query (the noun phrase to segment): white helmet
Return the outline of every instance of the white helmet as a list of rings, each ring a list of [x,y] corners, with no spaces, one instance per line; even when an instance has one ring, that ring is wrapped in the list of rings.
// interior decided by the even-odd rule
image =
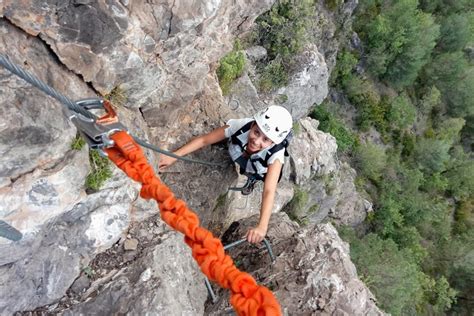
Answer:
[[[254,118],[258,126],[265,135],[276,144],[281,143],[286,137],[290,131],[293,124],[291,115],[288,110],[281,106],[271,106],[255,114]]]

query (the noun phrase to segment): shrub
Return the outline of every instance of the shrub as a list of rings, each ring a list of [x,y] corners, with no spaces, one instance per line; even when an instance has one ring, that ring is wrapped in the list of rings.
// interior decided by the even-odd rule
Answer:
[[[384,240],[374,234],[369,234],[359,240],[354,238],[351,244],[351,257],[357,268],[358,274],[361,279],[365,280],[368,286],[377,298],[382,309],[394,315],[408,314],[412,314],[416,311],[416,307],[420,305],[424,302],[423,291],[423,284],[426,277],[419,269],[417,265],[411,257],[411,253],[404,250],[399,250],[396,244],[390,239]]]
[[[339,5],[340,6],[343,2],[343,0],[325,0],[325,3],[328,8],[332,11],[335,11]]]
[[[288,74],[285,68],[279,59],[276,59],[269,63],[262,71],[260,77],[259,83],[259,87],[262,92],[268,92],[279,87],[285,86],[288,82]]]
[[[449,151],[450,146],[447,142],[434,139],[423,138],[418,140],[414,151],[414,158],[420,169],[429,174],[436,172],[441,172],[445,170],[445,164],[450,160]]]
[[[345,49],[343,49],[338,53],[336,63],[331,75],[331,85],[341,86],[342,87],[346,86],[349,79],[352,73],[354,68],[358,62],[357,57],[353,54]]]
[[[241,76],[244,70],[245,64],[245,58],[244,53],[241,49],[241,44],[237,41],[234,45],[234,49],[220,60],[220,64],[217,70],[217,74],[219,82],[223,95],[227,95],[230,91],[230,87],[233,81],[237,78]]]
[[[292,220],[296,221],[300,224],[304,224],[306,215],[304,212],[309,198],[308,193],[301,188],[295,187],[294,191],[294,195],[292,199],[285,208],[284,210]]]
[[[84,146],[85,144],[85,140],[78,134],[73,140],[70,147],[71,147],[72,150],[77,150],[77,151],[81,150]]]
[[[108,158],[100,156],[99,152],[95,150],[91,150],[89,153],[89,159],[91,167],[91,171],[86,178],[86,189],[96,191],[100,189],[104,182],[112,176],[112,172],[110,167],[110,163]]]
[[[284,0],[278,0],[268,12],[258,17],[256,21],[257,29],[256,44],[266,48],[268,55],[268,60],[264,67],[259,67],[261,77],[259,87],[265,92],[281,87],[287,84],[289,74],[294,62],[292,57],[301,52],[308,41],[310,32],[309,31],[314,19],[314,0],[304,0],[300,1]]]
[[[322,131],[329,133],[336,138],[337,145],[340,152],[347,152],[353,149],[356,143],[356,137],[347,129],[345,127],[342,122],[336,119],[333,114],[329,112],[326,107],[328,104],[324,103],[319,106],[316,106],[313,110],[310,115],[312,118],[316,119],[320,122],[319,127]]]
[[[127,95],[123,89],[119,86],[115,86],[110,93],[104,96],[105,99],[110,101],[114,106],[122,106],[126,103],[127,99]]]
[[[362,174],[362,175],[371,180],[376,182],[381,178],[382,172],[386,165],[387,157],[384,149],[376,145],[371,143],[366,143],[368,144],[363,144],[357,147],[355,151],[354,163],[357,168]]]
[[[380,126],[384,125],[385,118],[384,120],[386,110],[381,105],[381,98],[374,85],[370,80],[354,75],[349,75],[344,83],[344,89],[350,101],[357,109],[356,125],[363,131],[368,130],[370,126]]]
[[[258,32],[258,44],[266,48],[268,53],[268,57],[272,60],[279,56],[286,61],[292,56],[300,52],[308,40],[309,34],[308,34],[314,15],[314,0],[303,0],[299,1],[285,0],[278,0],[268,12],[258,17],[256,21]]]
[[[405,129],[411,127],[415,120],[416,114],[416,110],[408,97],[402,95],[394,98],[391,102],[387,117],[388,124],[390,124],[392,129]]]

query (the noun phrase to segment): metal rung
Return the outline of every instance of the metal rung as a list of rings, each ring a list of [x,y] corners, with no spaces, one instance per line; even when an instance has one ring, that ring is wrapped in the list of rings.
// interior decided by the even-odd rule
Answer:
[[[22,237],[22,233],[4,221],[2,220],[0,220],[0,237],[3,237],[13,241],[17,241],[21,239]]]

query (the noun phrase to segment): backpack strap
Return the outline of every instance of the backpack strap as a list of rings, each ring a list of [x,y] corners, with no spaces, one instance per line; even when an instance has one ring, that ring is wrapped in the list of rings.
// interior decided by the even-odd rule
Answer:
[[[246,167],[249,160],[254,170],[257,170],[256,163],[259,162],[263,167],[268,168],[268,161],[272,155],[279,151],[283,149],[285,150],[284,154],[287,158],[289,155],[287,149],[291,140],[293,136],[292,131],[290,131],[286,138],[280,143],[276,145],[269,150],[264,158],[259,157],[251,159],[240,156],[236,161],[239,165],[241,174],[245,174]],[[242,151],[246,151],[247,144],[245,144],[237,137],[249,131],[254,121],[250,121],[230,136],[230,140],[232,144],[238,145]],[[258,180],[264,180],[266,175],[255,174],[254,177]],[[282,176],[283,167],[279,176],[278,182]]]
[[[250,121],[243,126],[233,134],[231,135],[230,139],[232,143],[239,146],[242,150],[243,152],[246,148],[246,144],[245,144],[237,137],[249,131],[251,127],[253,122],[256,122],[254,121]]]

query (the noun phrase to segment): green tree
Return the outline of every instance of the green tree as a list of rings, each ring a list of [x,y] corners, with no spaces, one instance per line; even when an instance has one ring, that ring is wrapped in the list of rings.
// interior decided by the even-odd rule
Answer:
[[[423,138],[418,140],[414,151],[414,157],[417,164],[423,171],[428,173],[441,172],[445,170],[445,164],[449,161],[450,157],[449,152],[450,144],[444,141],[433,139],[429,139]]]
[[[409,314],[413,314],[416,310],[416,306],[423,304],[423,282],[426,277],[420,270],[416,263],[413,261],[411,253],[404,250],[399,250],[395,242],[390,239],[384,240],[374,234],[369,234],[360,240],[357,240],[351,243],[351,257],[357,266],[359,275],[374,293],[377,298],[382,309],[394,315]]]
[[[448,179],[448,189],[452,195],[462,200],[466,199],[474,194],[474,160],[471,153],[465,153],[462,147],[456,146],[452,151],[452,158],[449,162],[446,168],[447,170],[442,174]]]
[[[310,115],[313,118],[317,119],[320,123],[318,128],[325,132],[329,133],[336,138],[336,140],[338,147],[338,151],[342,152],[346,152],[353,148],[357,141],[355,136],[345,127],[343,123],[336,118],[333,114],[328,111],[328,106],[331,106],[332,102],[324,102],[324,103],[314,108]]]
[[[371,180],[377,182],[380,178],[382,176],[382,172],[386,165],[387,157],[384,149],[376,145],[371,143],[361,145],[356,148],[355,153],[354,162],[357,168],[362,174],[362,175]]]
[[[455,13],[464,12],[474,9],[474,3],[470,0],[420,0],[420,7],[426,12],[434,13],[445,16]]]
[[[341,87],[345,87],[352,74],[354,67],[358,64],[358,60],[355,55],[345,49],[343,49],[338,53],[335,67],[331,75],[332,84],[341,84]]]
[[[380,6],[379,13],[373,19],[359,19],[359,23],[356,23],[356,27],[367,46],[367,61],[372,72],[392,83],[395,87],[402,88],[410,85],[415,81],[419,71],[429,60],[432,51],[439,35],[439,26],[435,24],[432,16],[419,10],[417,0],[402,0],[400,1],[369,1],[374,6]],[[369,12],[377,11],[376,9],[370,8],[366,5]]]
[[[272,60],[279,56],[285,61],[292,56],[300,52],[303,48],[309,36],[309,32],[314,14],[314,0],[293,1],[289,0],[278,0],[268,12],[258,17],[256,21],[258,29],[258,35],[257,42],[267,49],[269,59]]]
[[[416,114],[416,109],[413,105],[408,97],[404,95],[399,96],[394,98],[391,103],[389,111],[387,117],[388,122],[390,123],[392,128],[403,129],[407,129],[405,128],[411,127],[415,120]]]
[[[437,86],[431,86],[422,96],[419,103],[418,104],[418,108],[421,114],[428,115],[431,113],[434,108],[438,107],[441,103],[441,92],[435,87]]]
[[[453,53],[444,53],[437,56],[434,59],[424,70],[421,80],[429,85],[435,85],[441,91],[443,100],[447,107],[447,113],[454,117],[464,117],[474,114],[474,68],[470,65],[463,52],[458,51]]]
[[[460,133],[462,129],[465,124],[465,120],[461,118],[447,118],[449,119],[444,119],[440,122],[436,128],[436,139],[447,142],[451,146],[457,143],[459,143],[460,139]]]
[[[465,48],[465,47],[472,38],[472,27],[474,17],[473,13],[457,13],[448,16],[442,20],[440,32],[440,37],[437,44],[440,49],[447,52],[452,52],[459,51]]]

